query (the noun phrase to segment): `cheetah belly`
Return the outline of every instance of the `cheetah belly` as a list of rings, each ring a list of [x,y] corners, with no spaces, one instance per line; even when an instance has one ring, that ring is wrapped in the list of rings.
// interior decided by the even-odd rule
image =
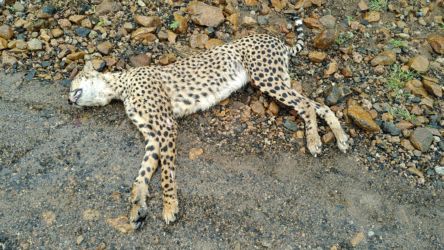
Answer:
[[[179,100],[173,102],[173,112],[175,116],[182,116],[190,114],[201,110],[205,110],[211,107],[227,97],[234,92],[242,87],[247,83],[249,79],[249,75],[242,65],[238,64],[235,67],[235,73],[233,78],[231,79],[227,76],[227,81],[223,82],[218,86],[209,86],[204,89],[200,91],[191,91],[186,94],[197,94],[199,97],[192,99],[188,99],[188,102],[184,102]],[[207,96],[202,95],[203,91],[204,92],[208,93]]]

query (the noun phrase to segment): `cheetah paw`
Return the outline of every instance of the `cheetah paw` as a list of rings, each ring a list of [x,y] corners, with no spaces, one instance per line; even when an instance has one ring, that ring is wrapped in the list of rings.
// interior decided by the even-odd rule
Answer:
[[[130,211],[129,219],[131,224],[134,229],[138,229],[142,227],[144,221],[147,215],[147,210],[146,205],[144,206],[142,206],[138,204],[133,204]]]
[[[320,139],[319,135],[315,135],[307,137],[307,147],[310,153],[315,157],[321,153],[322,149],[322,143]]]
[[[343,133],[342,134],[338,139],[337,137],[337,145],[340,150],[345,154],[349,147],[348,140],[349,138],[347,134]]]
[[[164,203],[163,213],[163,217],[166,224],[167,224],[171,223],[175,221],[177,217],[177,213],[179,212],[179,209],[177,200],[176,200],[169,203]]]
[[[143,182],[137,181],[133,184],[129,200],[131,204],[131,207],[129,215],[130,222],[133,228],[136,229],[140,228],[143,224],[143,222],[147,215],[147,207],[146,200],[149,195],[148,190],[148,186]]]

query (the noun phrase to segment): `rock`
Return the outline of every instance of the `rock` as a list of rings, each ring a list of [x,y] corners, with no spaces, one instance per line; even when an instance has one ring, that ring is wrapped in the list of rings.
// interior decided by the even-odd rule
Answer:
[[[421,150],[419,151],[424,152],[428,151],[434,139],[432,134],[429,129],[425,128],[416,128],[410,137],[410,141],[416,149]]]
[[[420,73],[424,73],[428,71],[429,65],[429,61],[426,57],[421,55],[418,55],[414,57],[408,62],[408,66],[412,69]]]
[[[38,40],[40,39],[34,38],[30,40],[29,40],[27,44],[28,50],[35,51],[44,49],[43,48],[43,46],[42,41]]]
[[[365,237],[363,232],[361,232],[357,233],[350,241],[350,244],[354,247],[355,247],[363,240],[364,240]]]
[[[402,130],[409,129],[413,128],[414,126],[411,122],[403,120],[402,120],[396,124],[396,127]]]
[[[129,233],[133,231],[134,230],[127,217],[128,216],[122,215],[116,218],[106,220],[107,224],[108,224],[122,233]]]
[[[3,50],[8,48],[8,43],[6,39],[0,37],[0,50]]]
[[[167,38],[170,44],[171,43],[175,43],[176,41],[177,36],[176,33],[173,32],[169,30],[167,32]]]
[[[55,29],[51,29],[51,33],[54,38],[58,38],[62,36],[63,34],[64,36],[64,33],[62,29],[58,28],[53,28]]]
[[[76,244],[79,245],[83,242],[84,238],[81,234],[80,237],[79,235],[76,239]]]
[[[432,34],[434,35],[430,35],[427,39],[428,42],[435,52],[439,54],[444,54],[444,36],[436,34]]]
[[[420,105],[426,105],[428,107],[433,109],[434,105],[434,102],[432,98],[428,97],[423,97],[425,98],[421,99]]]
[[[318,19],[312,17],[308,17],[303,19],[304,25],[308,27],[308,28],[312,28],[321,29],[323,28],[323,26]]]
[[[125,22],[123,25],[123,28],[128,31],[131,31],[135,29],[135,25],[133,23],[129,22]]]
[[[327,92],[327,96],[325,99],[325,103],[330,106],[333,105],[337,104],[341,99],[350,94],[351,94],[351,90],[347,87],[345,87],[341,85],[333,85]]]
[[[190,38],[190,46],[193,48],[205,48],[205,44],[207,43],[209,39],[208,35],[204,34],[192,34]]]
[[[270,103],[268,108],[268,112],[276,116],[277,114],[278,116],[279,111],[279,107],[277,103],[276,105],[276,101],[275,103],[274,101]]]
[[[338,63],[334,60],[332,60],[329,64],[327,68],[324,72],[324,77],[327,77],[335,73],[336,71],[337,73],[338,67]]]
[[[41,11],[43,15],[42,17],[45,18],[49,17],[55,14],[57,11],[56,7],[52,5],[47,5],[43,7]]]
[[[444,176],[444,166],[436,166],[434,169],[437,174],[443,176]],[[444,159],[443,157],[442,159]]]
[[[268,17],[266,16],[258,16],[257,21],[259,25],[267,25],[268,23]]]
[[[245,5],[250,6],[256,6],[258,2],[257,0],[245,0]]]
[[[44,222],[45,222],[47,226],[51,226],[55,221],[56,217],[55,213],[51,211],[46,211],[42,213],[42,218]]]
[[[416,79],[415,79],[408,81],[405,86],[405,88],[415,95],[424,97],[428,97],[428,95],[426,91],[423,86],[422,82]]]
[[[18,1],[14,3],[13,8],[16,12],[24,12],[25,8],[23,4]]]
[[[410,167],[407,169],[409,173],[410,172],[412,174],[416,175],[421,178],[424,178],[424,174],[418,169],[416,167],[412,166],[413,167]]]
[[[87,17],[84,15],[73,15],[69,17],[68,20],[76,24],[78,24]]]
[[[222,23],[225,19],[222,11],[220,8],[208,5],[204,3],[196,1],[194,1],[189,4],[187,10],[189,11],[187,12],[191,14],[191,20],[197,24],[199,25],[211,27],[215,27]]]
[[[129,58],[130,64],[134,67],[146,66],[150,64],[151,62],[151,56],[147,54],[139,54],[141,55],[132,56]]]
[[[59,26],[64,29],[68,29],[67,28],[71,27],[72,24],[71,23],[68,19],[59,19],[58,22]]]
[[[381,16],[380,12],[374,11],[369,11],[364,14],[364,19],[367,21],[371,23],[372,22],[378,22],[380,20]]]
[[[177,21],[178,25],[177,28],[173,31],[180,33],[186,33],[188,29],[188,20],[184,17],[176,13],[174,13],[174,18],[176,23]]]
[[[213,39],[209,39],[205,44],[205,48],[208,49],[210,49],[215,47],[223,45],[224,43],[223,41],[218,39],[212,38]]]
[[[349,78],[353,77],[353,73],[350,68],[351,67],[347,66],[346,67],[341,69],[341,73],[344,77]]]
[[[91,61],[94,69],[100,72],[102,72],[106,66],[106,62],[104,60],[98,58],[91,60]]]
[[[97,50],[101,53],[105,55],[108,55],[113,48],[113,44],[111,42],[107,41],[106,41],[104,42],[103,42],[97,45]]]
[[[372,132],[378,132],[380,131],[380,127],[375,122],[372,118],[369,112],[365,110],[361,107],[357,105],[353,105],[348,107],[348,111],[347,112],[348,116],[352,119],[357,126],[367,131]]]
[[[279,12],[280,11],[286,7],[288,3],[288,0],[271,0],[271,2],[272,6],[276,9],[275,10]]]
[[[326,49],[330,47],[335,41],[337,37],[337,32],[333,29],[325,29],[327,30],[323,30],[320,34],[315,37],[314,42],[314,47],[320,49]]]
[[[239,21],[240,15],[237,13],[235,13],[233,14],[228,17],[227,16],[227,20],[231,23],[233,30],[237,30],[239,25]]]
[[[423,86],[424,88],[428,93],[433,95],[437,97],[442,97],[443,93],[443,88],[438,84],[438,79],[435,78],[425,77],[423,79]]]
[[[250,105],[250,107],[254,113],[259,114],[257,115],[263,116],[265,113],[265,109],[263,105],[260,101],[253,101]]]
[[[325,1],[327,0],[310,0],[312,3],[313,4],[318,7],[320,7],[327,2]]]
[[[405,139],[403,139],[402,141],[401,139],[400,145],[405,149],[409,151],[414,151],[415,149],[414,147],[409,140]]]
[[[358,7],[362,13],[363,12],[370,10],[369,9],[369,7],[366,1],[362,0],[358,3]]]
[[[154,42],[157,38],[152,32],[156,29],[154,28],[143,27],[137,29],[131,33],[131,38],[135,41],[147,43]]]
[[[242,19],[242,24],[246,25],[247,26],[251,26],[257,24],[257,22],[255,18],[255,17],[249,15],[245,15]]]
[[[372,59],[371,64],[372,66],[383,65],[391,65],[396,62],[396,53],[390,50],[385,50],[387,51],[384,51],[374,58]]]
[[[294,132],[298,131],[298,127],[295,121],[290,119],[285,119],[283,125],[285,128],[293,132]]]
[[[328,55],[324,52],[315,51],[311,51],[308,56],[309,56],[310,61],[317,63],[319,63],[323,61],[324,61],[327,56]]]
[[[157,29],[158,28],[162,25],[162,22],[160,18],[156,16],[148,16],[136,15],[135,18],[136,23],[145,27],[153,27]]]
[[[7,65],[11,66],[18,62],[18,60],[10,53],[8,53],[5,51],[1,53],[1,62],[3,65]],[[1,41],[0,43],[0,51],[1,49]],[[1,37],[0,40],[2,39]]]
[[[319,20],[322,25],[328,29],[334,29],[336,25],[336,18],[334,16],[330,15],[328,15],[321,17]]]
[[[95,12],[98,16],[105,15],[110,13],[119,11],[121,9],[121,5],[118,1],[110,0],[103,0],[100,4],[95,7]]]
[[[66,58],[72,61],[77,61],[75,60],[83,59],[86,53],[82,51],[78,52],[75,52],[70,54],[66,56]]]
[[[204,152],[202,148],[191,148],[189,152],[189,158],[190,160],[194,160],[198,158],[200,157],[198,156],[201,156]]]
[[[21,40],[15,40],[14,43],[15,41],[15,46],[17,49],[21,49],[23,50],[27,48],[27,43],[25,41]]]
[[[176,60],[176,55],[172,53],[168,53],[163,55],[159,58],[159,64],[163,65],[167,65],[175,62]]]
[[[14,33],[11,27],[5,24],[4,24],[0,26],[0,37],[6,39],[4,40],[9,40],[13,37]]]
[[[75,32],[78,36],[83,37],[87,37],[88,35],[91,31],[90,29],[82,27],[77,27],[75,30]]]
[[[335,139],[335,135],[334,137],[333,131],[332,133],[331,131],[327,133],[322,136],[322,141],[324,144],[328,144],[334,141]]]
[[[85,211],[84,209],[82,216],[84,220],[89,221],[95,221],[99,219],[100,217],[100,212],[98,210],[92,209],[86,209]]]
[[[383,127],[382,128],[384,132],[389,134],[393,136],[397,136],[401,134],[401,129],[395,126],[395,124],[391,122],[387,122],[387,121],[383,123]]]

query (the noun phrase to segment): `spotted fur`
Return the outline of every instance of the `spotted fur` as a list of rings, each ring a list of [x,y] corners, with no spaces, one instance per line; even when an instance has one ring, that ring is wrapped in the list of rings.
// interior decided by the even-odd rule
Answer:
[[[296,30],[298,31],[298,41],[294,47],[290,47],[274,36],[263,34],[249,36],[184,59],[167,66],[155,66],[139,67],[116,73],[98,73],[89,62],[73,81],[69,98],[72,103],[81,106],[105,105],[113,99],[119,99],[123,101],[127,115],[145,137],[145,154],[138,175],[133,184],[130,197],[131,207],[129,219],[136,229],[140,226],[147,212],[148,184],[160,163],[163,192],[163,218],[167,224],[176,220],[176,214],[179,210],[177,195],[175,167],[177,126],[175,118],[210,108],[243,86],[249,81],[261,91],[295,110],[304,119],[308,149],[315,156],[321,152],[321,142],[318,132],[316,117],[317,115],[326,120],[334,134],[339,148],[345,152],[347,148],[347,137],[334,113],[326,106],[315,102],[303,96],[291,87],[289,72],[289,59],[303,49],[302,20],[294,18]]]

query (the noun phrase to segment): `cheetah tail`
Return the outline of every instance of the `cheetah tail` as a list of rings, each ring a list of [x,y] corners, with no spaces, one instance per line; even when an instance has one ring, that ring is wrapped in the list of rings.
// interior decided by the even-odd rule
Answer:
[[[289,16],[291,20],[295,22],[295,29],[297,33],[297,42],[295,46],[291,47],[289,47],[289,51],[290,55],[294,56],[300,52],[304,47],[304,41],[303,24],[302,20],[297,14],[293,13],[288,13]]]

